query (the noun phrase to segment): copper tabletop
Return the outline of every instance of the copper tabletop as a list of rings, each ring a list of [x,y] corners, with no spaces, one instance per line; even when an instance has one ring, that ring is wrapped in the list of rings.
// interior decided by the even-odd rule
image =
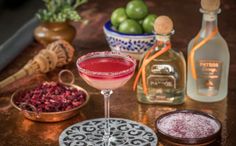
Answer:
[[[67,127],[78,122],[89,119],[104,117],[103,106],[103,98],[99,91],[87,85],[78,74],[76,69],[75,62],[78,57],[89,52],[96,51],[109,50],[102,28],[103,24],[108,20],[113,9],[120,6],[124,6],[127,1],[114,0],[110,1],[96,0],[91,1],[79,9],[80,13],[86,21],[72,24],[77,28],[77,35],[73,43],[76,49],[76,54],[72,63],[63,68],[70,69],[76,76],[76,84],[86,89],[89,93],[91,98],[88,104],[82,109],[78,115],[66,121],[54,123],[46,123],[34,122],[24,118],[22,114],[10,105],[10,97],[13,91],[20,87],[44,80],[57,80],[57,74],[62,68],[59,68],[45,75],[41,74],[32,76],[17,82],[1,91],[0,98],[0,146],[41,146],[50,145],[54,146],[58,145],[58,138],[61,132]],[[135,93],[131,89],[134,77],[124,86],[115,91],[111,98],[111,117],[125,118],[140,122],[147,125],[153,129],[155,120],[161,114],[178,109],[194,109],[204,111],[217,117],[223,123],[223,128],[220,139],[212,145],[231,146],[236,146],[236,110],[235,106],[236,102],[235,93],[236,85],[235,81],[236,65],[236,60],[232,57],[236,55],[235,47],[236,49],[236,27],[236,2],[233,0],[223,0],[221,7],[223,12],[219,16],[219,29],[221,33],[226,40],[229,46],[231,55],[231,61],[229,81],[228,97],[222,101],[214,103],[202,103],[191,100],[187,97],[184,105],[174,106],[146,105],[137,102]],[[146,0],[149,6],[151,12],[161,15],[163,14],[168,15],[173,19],[176,32],[172,39],[172,45],[182,51],[186,54],[186,48],[188,43],[200,29],[202,17],[198,10],[200,5],[198,0],[181,0],[177,2],[176,0],[161,0],[157,1],[151,0]],[[19,69],[31,58],[40,51],[43,47],[33,41],[15,60],[0,73],[0,81],[15,72]],[[164,144],[159,143],[160,146]]]

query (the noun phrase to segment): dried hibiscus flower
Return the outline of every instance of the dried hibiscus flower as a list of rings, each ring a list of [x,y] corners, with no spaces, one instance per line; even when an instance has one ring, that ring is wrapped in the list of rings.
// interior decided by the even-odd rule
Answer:
[[[27,105],[26,109],[32,111],[33,109],[29,107],[34,107],[37,111],[38,112],[58,112],[63,111],[70,110],[83,104],[86,100],[86,94],[82,91],[70,86],[66,86],[62,84],[55,82],[45,82],[41,84],[28,91],[20,92],[18,95],[18,97],[15,102],[20,108],[22,104]]]

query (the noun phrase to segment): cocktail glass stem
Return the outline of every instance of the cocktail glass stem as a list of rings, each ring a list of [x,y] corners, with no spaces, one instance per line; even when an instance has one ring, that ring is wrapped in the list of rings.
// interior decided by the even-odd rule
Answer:
[[[104,97],[104,102],[105,118],[105,132],[104,137],[103,137],[106,144],[107,146],[109,142],[110,132],[109,122],[110,114],[110,96],[113,92],[113,91],[109,89],[104,89],[106,90],[102,90],[101,93]]]

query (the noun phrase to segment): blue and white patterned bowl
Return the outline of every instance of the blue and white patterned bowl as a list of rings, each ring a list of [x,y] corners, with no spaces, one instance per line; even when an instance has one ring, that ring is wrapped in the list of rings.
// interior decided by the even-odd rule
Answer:
[[[109,21],[105,23],[103,29],[106,36],[106,39],[112,51],[118,51],[129,55],[135,58],[136,59],[140,60],[145,52],[151,47],[152,47],[155,42],[155,34],[128,34],[120,33],[112,29],[112,26],[111,21]]]

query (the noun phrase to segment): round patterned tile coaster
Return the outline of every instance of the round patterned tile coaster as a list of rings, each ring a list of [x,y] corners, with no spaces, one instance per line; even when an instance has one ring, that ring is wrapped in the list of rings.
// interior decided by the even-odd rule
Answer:
[[[158,141],[156,135],[153,130],[146,126],[137,122],[125,119],[117,118],[110,118],[109,122],[110,126],[110,131],[111,137],[114,137],[115,139],[110,141],[109,146],[156,146]],[[106,146],[104,142],[102,140],[104,133],[105,123],[105,119],[103,118],[99,118],[101,119],[94,119],[85,121],[78,123],[75,124],[67,128],[63,131],[59,137],[59,145],[62,146]]]

